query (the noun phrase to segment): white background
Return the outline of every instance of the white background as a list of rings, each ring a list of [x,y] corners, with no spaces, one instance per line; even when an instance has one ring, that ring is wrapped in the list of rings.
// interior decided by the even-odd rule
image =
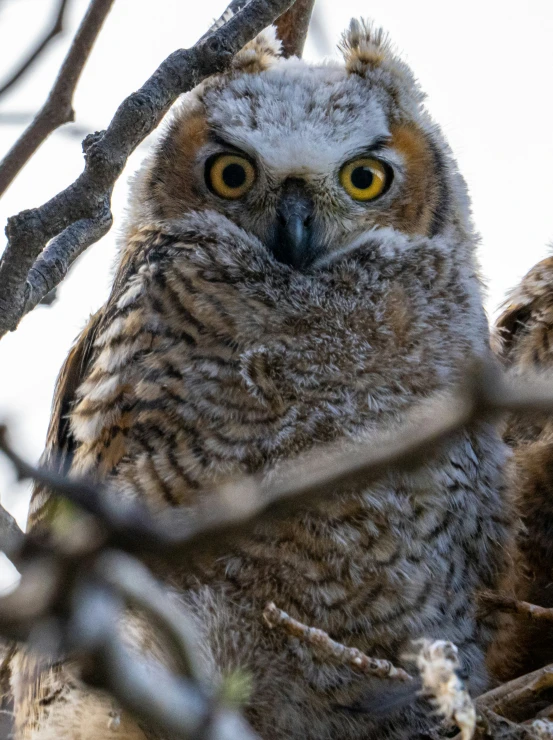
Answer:
[[[334,46],[351,16],[368,15],[389,31],[397,47],[415,71],[428,95],[427,107],[444,130],[470,188],[476,224],[482,236],[480,255],[483,273],[489,288],[488,309],[492,317],[505,294],[537,260],[547,253],[547,244],[553,235],[553,157],[551,73],[553,69],[553,3],[542,0],[469,0],[444,2],[440,0],[317,0],[317,32],[308,39],[305,56],[314,60],[334,54]],[[192,45],[226,6],[226,0],[116,0],[83,74],[75,97],[76,123],[52,135],[0,200],[0,224],[22,209],[40,205],[70,183],[82,171],[81,133],[106,128],[121,99],[140,86],[173,49]],[[132,157],[114,192],[115,228],[81,258],[59,291],[59,299],[52,308],[39,308],[21,322],[19,330],[0,341],[0,420],[8,421],[14,445],[28,458],[35,461],[42,450],[55,378],[72,341],[91,313],[104,302],[109,287],[116,232],[125,205],[128,176],[138,165],[148,146],[148,141]],[[87,5],[87,0],[72,0],[66,30],[22,82],[0,100],[0,157],[24,129],[12,119],[35,112],[46,97],[76,27]],[[0,4],[0,83],[43,29],[57,3],[52,0],[3,0]],[[0,459],[0,494],[2,502],[24,526],[28,501],[28,486],[16,483],[9,467]],[[7,565],[0,562],[0,589],[13,577]]]

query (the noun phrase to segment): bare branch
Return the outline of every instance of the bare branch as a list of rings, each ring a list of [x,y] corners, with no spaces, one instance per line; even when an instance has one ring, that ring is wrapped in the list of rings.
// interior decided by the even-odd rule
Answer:
[[[283,52],[286,57],[295,56],[301,56],[307,35],[315,0],[296,0],[292,7],[287,10],[284,14],[280,16],[276,22],[278,37],[282,40]]]
[[[280,628],[290,635],[297,638],[310,647],[313,653],[320,659],[334,662],[348,666],[358,672],[384,679],[391,679],[403,682],[412,681],[412,676],[403,669],[395,666],[388,660],[369,657],[356,648],[346,646],[333,640],[325,631],[314,627],[310,627],[291,617],[272,602],[266,605],[263,614],[264,621],[271,629]]]
[[[478,697],[476,703],[478,711],[489,709],[498,714],[514,721],[520,721],[532,716],[529,712],[529,707],[535,711],[536,701],[542,693],[549,691],[553,688],[553,665],[548,665],[531,673],[508,682]]]
[[[192,49],[176,51],[163,62],[141,89],[129,96],[120,106],[107,130],[100,136],[85,142],[85,170],[73,184],[39,208],[25,211],[9,219],[6,229],[8,244],[0,262],[0,337],[16,327],[25,312],[28,291],[26,287],[27,276],[47,242],[78,221],[89,218],[96,223],[107,195],[122,171],[129,156],[143,139],[158,125],[167,110],[179,95],[191,89],[207,77],[228,67],[233,57],[245,44],[291,5],[292,0],[251,0],[218,29],[200,41]],[[114,0],[94,0],[95,4],[104,6]]]
[[[102,207],[98,214],[95,218],[85,218],[77,221],[52,240],[38,258],[29,273],[25,286],[26,298],[24,313],[29,313],[38,303],[49,305],[46,300],[47,296],[52,295],[56,287],[64,278],[75,260],[91,245],[103,237],[110,230],[112,223],[112,216],[110,208],[111,189],[106,196]]]
[[[51,91],[44,105],[31,123],[0,163],[0,196],[4,193],[15,177],[47,137],[56,129],[63,124],[74,120],[74,112],[72,102],[76,86],[97,37],[114,0],[92,0],[77,32]]]
[[[0,97],[15,85],[18,81],[33,64],[47,47],[53,39],[63,32],[63,25],[65,13],[68,4],[68,0],[59,0],[57,9],[54,18],[47,31],[27,56],[17,69],[5,83],[0,86]]]
[[[282,42],[283,53],[284,57],[297,56],[301,57],[315,3],[315,0],[295,0],[292,6],[276,19],[275,23],[278,37]],[[245,6],[248,0],[232,0],[224,14],[211,26],[210,33],[220,27],[228,18],[230,13],[235,13]]]
[[[131,557],[115,551],[109,551],[99,556],[95,569],[99,576],[127,601],[145,611],[155,625],[169,640],[171,651],[182,675],[198,680],[202,676],[195,657],[197,639],[182,610],[168,600],[166,590],[152,577],[147,568]]]
[[[525,725],[514,723],[499,715],[487,708],[483,708],[478,716],[476,732],[474,738],[480,740],[509,740],[539,740],[538,734],[532,730],[531,725]],[[455,736],[454,740],[462,740],[462,735],[460,734]]]
[[[169,678],[168,672],[159,670],[154,677],[149,674],[143,661],[138,662],[121,643],[116,631],[116,625],[120,622],[122,610],[118,601],[108,591],[91,583],[85,583],[76,590],[73,599],[74,615],[69,626],[69,637],[72,649],[87,652],[94,658],[93,670],[85,671],[83,678],[88,682],[99,687],[107,685],[122,704],[143,719],[154,724],[159,723],[167,730],[188,737],[203,726],[207,720],[207,708],[202,696],[191,686],[183,682],[177,687]],[[150,706],[151,695],[156,696],[161,687],[163,692],[164,705]]]
[[[73,613],[69,625],[69,634],[73,650],[87,655],[81,658],[84,666],[83,679],[94,687],[107,689],[128,711],[151,727],[168,733],[173,737],[193,740],[210,737],[214,740],[255,740],[255,736],[233,712],[219,709],[196,682],[175,675],[165,667],[140,658],[124,646],[116,628],[121,619],[121,609],[119,603],[110,592],[86,580],[75,592],[73,598]]]

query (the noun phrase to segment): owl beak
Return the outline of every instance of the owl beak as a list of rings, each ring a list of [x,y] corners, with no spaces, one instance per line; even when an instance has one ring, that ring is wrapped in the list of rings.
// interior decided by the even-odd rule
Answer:
[[[270,247],[275,258],[280,262],[299,269],[308,267],[317,256],[313,246],[313,233],[312,226],[314,206],[312,199],[306,191],[305,185],[302,180],[289,179],[284,183],[279,204],[277,210],[277,221]]]

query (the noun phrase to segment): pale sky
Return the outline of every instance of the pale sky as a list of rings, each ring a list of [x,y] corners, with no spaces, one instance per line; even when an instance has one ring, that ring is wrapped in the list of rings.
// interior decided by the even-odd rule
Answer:
[[[553,67],[553,5],[550,1],[444,0],[316,0],[325,36],[307,40],[305,57],[315,60],[334,53],[334,46],[352,16],[368,15],[388,30],[396,46],[413,69],[428,95],[427,107],[446,134],[470,188],[476,225],[482,237],[480,260],[489,291],[488,310],[492,316],[506,293],[534,263],[547,254],[553,234],[553,158],[551,74]],[[56,375],[72,341],[90,314],[104,302],[109,287],[115,239],[125,202],[128,176],[135,170],[147,149],[147,141],[132,157],[114,192],[113,205],[115,225],[110,233],[83,256],[59,291],[59,299],[52,308],[39,308],[23,320],[18,331],[0,340],[0,420],[8,421],[16,449],[33,461],[42,451]],[[226,0],[155,0],[116,0],[83,74],[74,100],[78,130],[95,131],[106,127],[121,100],[144,82],[162,60],[174,49],[192,45],[226,6]],[[50,137],[0,201],[0,222],[23,209],[39,205],[68,185],[82,171],[81,138],[68,127]],[[23,130],[22,124],[9,123],[14,114],[32,114],[44,100],[88,0],[72,0],[69,27],[21,84],[0,100],[0,157]],[[39,32],[56,4],[55,0],[5,0],[0,5],[0,82]],[[0,500],[24,526],[28,501],[28,486],[17,484],[8,465],[0,459]],[[9,569],[0,562],[0,588],[10,579]]]

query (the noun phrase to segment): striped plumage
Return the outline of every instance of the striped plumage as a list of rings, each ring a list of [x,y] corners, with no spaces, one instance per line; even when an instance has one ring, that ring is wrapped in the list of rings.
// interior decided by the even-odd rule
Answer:
[[[553,607],[553,423],[548,415],[513,415],[508,421],[505,431],[505,439],[513,451],[513,472],[522,524],[519,545],[521,562],[518,590],[521,598],[545,607]],[[497,323],[498,353],[507,368],[518,374],[546,372],[550,374],[553,364],[553,258],[549,257],[535,265],[511,294]],[[527,672],[553,661],[553,639],[549,625],[523,624],[518,652],[519,672]]]
[[[352,439],[398,425],[433,393],[453,387],[474,357],[488,357],[489,341],[474,258],[474,236],[467,212],[465,188],[442,138],[421,107],[422,97],[408,69],[392,55],[383,35],[354,23],[345,44],[346,69],[276,59],[270,36],[261,38],[240,56],[233,72],[204,84],[183,106],[139,179],[111,298],[91,321],[62,371],[47,455],[75,473],[107,478],[120,495],[139,497],[153,508],[209,504],[209,488],[237,475],[266,470],[318,444]],[[222,557],[197,559],[192,577],[175,568],[162,574],[197,623],[205,665],[214,677],[241,668],[252,673],[253,692],[245,713],[263,738],[414,738],[437,720],[418,704],[385,718],[341,710],[365,693],[387,691],[381,682],[368,683],[347,669],[320,664],[296,642],[266,629],[260,615],[270,599],[297,618],[371,654],[399,661],[413,638],[438,637],[455,641],[475,692],[486,686],[485,656],[495,625],[476,618],[475,597],[480,588],[495,588],[506,567],[511,527],[509,506],[501,480],[506,451],[493,425],[480,423],[452,440],[440,456],[416,474],[391,476],[360,494],[338,490],[332,502],[254,529]],[[108,715],[109,707],[79,688],[63,668],[43,675],[30,687],[21,676],[15,681],[21,735],[35,739],[73,738],[78,717]],[[274,259],[271,227],[280,194],[292,178],[294,193],[307,188],[318,255],[302,268]],[[257,144],[256,175],[268,184],[252,201],[219,201],[207,191],[199,165],[224,140],[253,156]],[[395,171],[392,186],[374,205],[350,202],[337,185],[336,167],[359,152],[362,140]],[[36,491],[31,511],[36,526],[55,514],[45,491]],[[126,719],[115,735],[122,740],[140,736]],[[78,736],[88,740],[99,738],[96,728]]]

